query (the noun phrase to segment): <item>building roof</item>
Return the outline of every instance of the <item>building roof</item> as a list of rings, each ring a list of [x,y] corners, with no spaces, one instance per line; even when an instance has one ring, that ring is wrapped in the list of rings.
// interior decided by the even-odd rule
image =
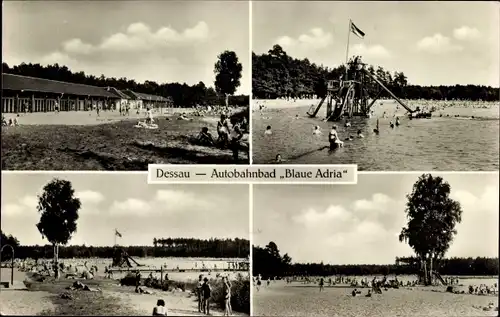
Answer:
[[[165,102],[169,100],[169,99],[166,98],[161,96],[158,96],[147,94],[135,92],[127,89],[123,92],[125,93],[131,97],[135,99],[137,99],[147,101],[161,101]]]
[[[112,87],[108,87],[105,89],[113,94],[114,94],[118,97],[122,99],[131,99],[131,97],[116,88]]]
[[[57,81],[39,78],[18,75],[10,74],[2,74],[2,89],[5,90],[24,91],[48,93],[54,93],[70,95],[76,95],[94,97],[101,97],[118,98],[115,94],[108,92],[105,88],[94,86],[79,84]]]

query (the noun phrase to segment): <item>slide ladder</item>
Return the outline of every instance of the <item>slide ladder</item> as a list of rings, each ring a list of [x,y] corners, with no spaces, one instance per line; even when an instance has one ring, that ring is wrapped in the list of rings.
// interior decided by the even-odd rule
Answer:
[[[414,110],[413,110],[402,101],[389,90],[376,76],[369,73],[368,71],[364,70],[366,74],[381,86],[385,91],[389,93],[389,95],[393,97],[398,103],[410,113],[414,113],[416,111]]]
[[[315,112],[310,112],[312,111],[314,106],[311,106],[311,107],[307,113],[310,117],[315,117],[319,111],[320,109],[327,97],[323,97],[318,105],[314,111]]]
[[[432,272],[435,277],[444,285],[448,285],[447,284],[438,272],[432,271],[434,272]]]

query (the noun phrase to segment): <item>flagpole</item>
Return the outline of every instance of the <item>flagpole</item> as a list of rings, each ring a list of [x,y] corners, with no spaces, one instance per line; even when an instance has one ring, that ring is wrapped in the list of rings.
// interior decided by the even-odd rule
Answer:
[[[349,19],[348,36],[347,40],[346,55],[346,59],[345,70],[346,78],[343,80],[347,80],[348,79],[347,77],[348,71],[347,69],[348,65],[348,61],[349,45],[350,39],[351,27],[351,23],[352,23],[351,19]]]
[[[117,230],[115,227],[114,240],[114,246],[116,246],[116,241],[117,233],[116,235]]]

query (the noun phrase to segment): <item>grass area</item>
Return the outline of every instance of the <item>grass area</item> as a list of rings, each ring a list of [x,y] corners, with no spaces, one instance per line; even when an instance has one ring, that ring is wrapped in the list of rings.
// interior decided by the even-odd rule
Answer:
[[[54,310],[44,310],[38,315],[49,316],[59,315],[70,316],[86,316],[90,315],[101,316],[129,316],[140,315],[140,312],[136,311],[133,306],[125,305],[116,297],[108,295],[102,292],[76,291],[69,291],[65,288],[72,285],[75,281],[65,279],[55,280],[51,278],[37,281],[35,280],[25,284],[30,291],[43,291],[53,294],[51,299],[55,307]],[[90,287],[100,287],[104,289],[111,286],[111,283],[116,284],[116,281],[108,280],[89,280],[83,282]],[[60,294],[69,294],[71,299],[62,298]]]
[[[248,153],[241,151],[238,163],[233,160],[231,151],[191,144],[191,139],[198,134],[202,127],[207,127],[216,134],[216,121],[210,118],[194,117],[193,121],[186,121],[173,119],[157,118],[159,129],[151,130],[133,127],[138,120],[127,120],[97,125],[24,125],[16,127],[2,127],[2,170],[119,170],[140,171],[147,170],[147,164],[249,164]]]

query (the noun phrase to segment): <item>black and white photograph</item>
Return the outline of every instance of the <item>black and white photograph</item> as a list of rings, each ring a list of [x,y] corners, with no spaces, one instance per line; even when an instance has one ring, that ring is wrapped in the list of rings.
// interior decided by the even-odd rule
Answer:
[[[249,164],[249,102],[250,84],[249,3],[244,1],[3,1],[2,38],[2,170],[147,170],[147,164]]]
[[[357,164],[359,171],[499,171],[499,61],[500,51],[499,6],[498,2],[408,1],[324,1],[316,2],[254,1],[252,9],[252,155],[254,164]]]
[[[485,316],[498,316],[499,236],[499,173],[436,173],[427,174],[359,174],[357,185],[253,185],[252,307],[254,316]]]
[[[250,268],[249,185],[147,185],[142,174],[99,174],[9,173],[2,175],[1,228],[1,269],[0,313],[4,316],[21,315],[112,316],[244,316],[250,314]]]

